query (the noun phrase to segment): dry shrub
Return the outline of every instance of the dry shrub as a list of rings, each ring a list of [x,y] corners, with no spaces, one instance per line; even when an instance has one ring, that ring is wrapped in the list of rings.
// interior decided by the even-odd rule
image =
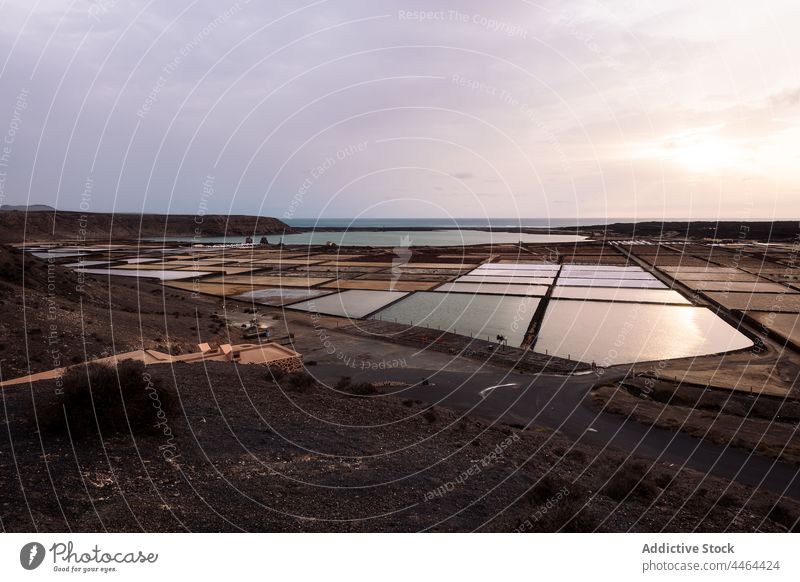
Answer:
[[[603,493],[612,499],[618,502],[628,499],[634,499],[651,500],[657,493],[657,488],[648,475],[647,468],[645,464],[641,462],[627,462],[616,471],[608,481],[603,489]]]
[[[367,382],[353,383],[351,377],[341,377],[339,381],[334,385],[334,389],[347,394],[357,396],[368,396],[378,394],[379,392],[372,384]]]
[[[295,372],[287,376],[283,384],[288,391],[303,393],[309,392],[316,382],[313,377],[305,372]]]
[[[588,493],[566,480],[561,480],[549,474],[539,481],[523,498],[523,506],[528,517],[520,522],[518,529],[523,532],[559,532],[570,533],[591,532],[597,529],[599,522],[587,507]]]
[[[63,393],[54,399],[45,402],[43,409],[37,411],[39,424],[42,431],[70,434],[74,439],[99,433],[106,436],[124,433],[141,435],[161,432],[159,425],[179,410],[176,393],[165,389],[147,373],[144,364],[138,361],[123,361],[116,367],[99,364],[80,365],[69,369],[62,378]]]

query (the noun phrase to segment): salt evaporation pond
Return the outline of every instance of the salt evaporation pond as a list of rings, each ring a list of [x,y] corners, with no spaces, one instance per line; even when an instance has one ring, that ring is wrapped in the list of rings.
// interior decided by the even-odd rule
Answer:
[[[558,271],[548,270],[493,270],[487,270],[477,269],[464,274],[464,276],[477,277],[493,277],[516,278],[554,278]]]
[[[497,268],[487,265],[482,265],[473,270],[473,274],[484,274],[510,276],[520,275],[521,276],[552,276],[560,270],[556,267],[547,266],[546,268],[515,268],[511,269],[507,268]]]
[[[32,255],[38,258],[49,259],[54,259],[74,257],[84,256],[91,253],[80,251],[63,251],[49,250],[47,251],[40,251],[32,252]]]
[[[150,270],[128,269],[107,269],[79,268],[74,271],[81,273],[97,275],[122,276],[145,278],[155,278],[164,281],[174,280],[199,277],[211,274],[210,272],[199,271],[175,270]]]
[[[494,283],[523,284],[551,285],[553,281],[553,277],[524,277],[482,276],[467,275],[457,278],[455,282],[462,283]]]
[[[107,260],[90,260],[88,261],[82,261],[64,264],[63,267],[89,267],[103,265],[107,265],[111,262]]]
[[[288,303],[297,302],[330,294],[334,291],[330,289],[279,288],[268,288],[250,291],[233,297],[235,299],[271,306],[282,306]]]
[[[370,318],[433,328],[459,334],[494,341],[498,334],[506,337],[509,345],[517,347],[521,345],[533,314],[539,302],[538,298],[505,295],[467,294],[427,292],[418,292],[378,312]]]
[[[618,287],[641,288],[666,289],[666,286],[655,278],[649,279],[605,279],[583,278],[559,278],[557,282],[557,286],[575,286],[598,287]]]
[[[520,270],[535,270],[556,271],[559,269],[559,265],[550,263],[490,263],[479,266],[475,271],[486,270],[505,270],[509,271]]]
[[[126,259],[127,264],[138,264],[154,262],[162,260],[159,258],[132,258],[130,259]]]
[[[579,272],[599,271],[638,272],[644,272],[641,267],[637,266],[598,265],[593,264],[589,265],[573,264],[565,264],[562,268],[562,273]]]
[[[607,301],[620,301],[654,303],[690,304],[689,300],[676,291],[664,289],[643,289],[622,287],[618,288],[596,287],[571,287],[566,286],[554,288],[552,296],[555,299],[565,299]]]
[[[705,355],[746,348],[753,345],[752,341],[706,308],[692,306],[551,300],[547,308],[542,326],[534,347],[535,351],[572,359],[588,363],[593,362],[600,366]]]
[[[341,292],[293,304],[287,308],[311,312],[350,318],[362,318],[386,305],[407,295],[405,292],[389,291],[347,290]]]
[[[513,295],[534,296],[544,296],[548,289],[548,285],[535,285],[492,283],[483,283],[456,282],[452,283],[445,283],[435,289],[436,292],[449,292],[464,293]]]
[[[565,279],[576,278],[612,279],[629,280],[656,280],[652,275],[644,271],[566,271],[562,271],[560,277]]]

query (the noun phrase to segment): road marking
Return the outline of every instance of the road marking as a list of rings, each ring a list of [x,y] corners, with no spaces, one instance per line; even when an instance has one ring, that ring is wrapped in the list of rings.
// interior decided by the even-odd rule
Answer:
[[[498,388],[507,387],[517,386],[517,383],[506,383],[508,384],[503,384],[491,386],[484,389],[479,392],[479,394],[482,399],[486,397],[488,393]]]

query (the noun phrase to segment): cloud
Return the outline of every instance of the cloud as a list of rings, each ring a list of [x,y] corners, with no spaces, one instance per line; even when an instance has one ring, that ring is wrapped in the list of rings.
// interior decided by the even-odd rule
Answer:
[[[771,96],[770,100],[772,105],[775,107],[787,107],[792,108],[800,104],[800,87],[786,90]]]
[[[579,0],[489,4],[475,0],[457,0],[440,7],[424,0],[361,2],[192,2],[100,2],[69,5],[51,0],[33,4],[19,0],[4,3],[0,30],[0,52],[8,56],[0,78],[0,134],[8,132],[20,90],[29,90],[28,105],[15,132],[3,203],[48,203],[75,210],[85,202],[87,179],[94,181],[90,210],[196,212],[201,201],[212,211],[283,215],[313,169],[333,159],[335,163],[309,185],[295,215],[312,217],[335,207],[339,215],[357,215],[366,204],[391,204],[398,215],[432,212],[434,207],[399,200],[409,193],[422,193],[454,215],[541,215],[567,200],[585,215],[665,212],[677,216],[743,207],[752,193],[742,180],[758,180],[783,215],[800,214],[795,152],[800,133],[800,89],[791,73],[800,43],[791,26],[800,19],[798,4],[676,0],[666,4]],[[503,186],[465,195],[453,180],[478,180]],[[400,11],[442,11],[443,17],[424,19],[400,15]],[[203,201],[203,181],[214,175],[215,197]],[[355,154],[338,155],[359,142],[367,145]],[[720,184],[724,184],[727,205],[720,205]]]

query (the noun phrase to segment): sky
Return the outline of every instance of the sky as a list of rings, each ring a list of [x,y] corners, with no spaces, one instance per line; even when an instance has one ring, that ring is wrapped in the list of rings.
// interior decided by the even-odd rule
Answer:
[[[255,214],[283,218],[448,217],[778,219],[800,218],[800,76],[798,71],[800,3],[792,1],[498,1],[220,1],[0,1],[0,204],[49,204],[66,211]]]

